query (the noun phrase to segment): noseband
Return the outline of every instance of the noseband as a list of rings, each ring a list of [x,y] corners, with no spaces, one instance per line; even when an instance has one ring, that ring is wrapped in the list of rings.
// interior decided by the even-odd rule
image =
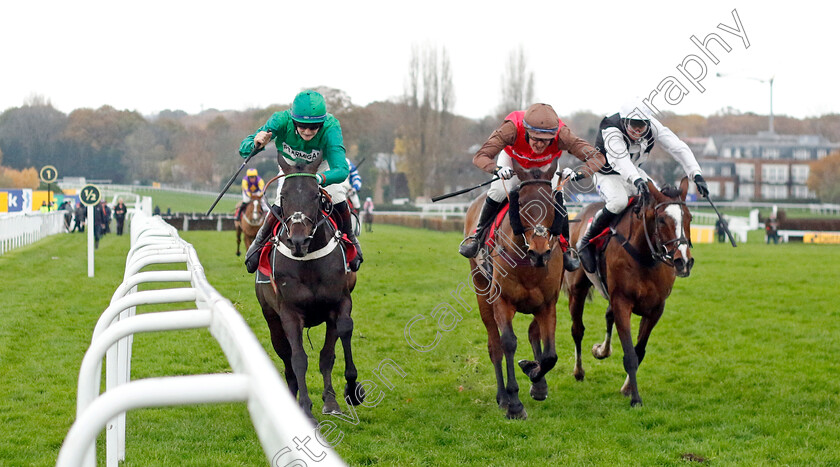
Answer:
[[[646,210],[643,210],[643,223],[645,237],[654,261],[659,261],[670,267],[674,267],[674,256],[679,247],[683,245],[692,246],[690,241],[686,238],[684,228],[680,226],[681,233],[680,237],[663,242],[659,233],[659,229],[654,226],[652,239],[647,227],[647,221]],[[681,210],[685,207],[685,203],[681,201],[667,201],[658,204],[653,208],[654,214],[654,225],[656,225],[661,216],[660,209],[669,205],[679,205]]]
[[[529,229],[534,231],[533,236],[538,237],[547,238],[550,243],[553,238],[548,228],[541,224],[531,227],[522,227],[519,209],[520,209],[519,198],[519,192],[523,186],[534,184],[546,184],[551,186],[551,180],[533,179],[520,182],[519,186],[509,194],[511,203],[509,214],[514,233],[522,236],[523,242],[526,250],[530,249],[530,245],[527,240],[525,234]],[[554,209],[553,202],[550,208]]]
[[[281,194],[280,211],[280,216],[281,228],[278,237],[282,237],[291,241],[290,232],[290,227],[299,224],[304,224],[308,223],[311,227],[309,233],[305,239],[311,241],[317,232],[319,227],[325,223],[329,218],[332,208],[332,202],[329,196],[324,190],[319,187],[320,195],[318,213],[324,213],[320,216],[316,215],[317,220],[313,219],[300,211],[296,211],[285,217],[284,210],[285,203]],[[308,173],[293,173],[285,175],[285,177],[307,176],[317,178],[316,175]]]

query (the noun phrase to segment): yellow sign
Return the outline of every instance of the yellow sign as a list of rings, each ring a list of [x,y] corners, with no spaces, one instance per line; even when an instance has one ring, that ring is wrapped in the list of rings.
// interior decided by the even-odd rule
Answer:
[[[840,232],[808,232],[803,235],[803,243],[828,244],[840,244]]]

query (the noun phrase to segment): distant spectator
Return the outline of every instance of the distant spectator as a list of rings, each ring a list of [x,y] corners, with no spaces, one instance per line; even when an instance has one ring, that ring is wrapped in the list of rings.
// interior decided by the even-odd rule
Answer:
[[[766,244],[770,244],[771,240],[775,244],[779,243],[778,227],[778,223],[776,219],[771,218],[765,222],[766,240]]]
[[[717,236],[717,241],[720,243],[724,243],[726,240],[726,230],[728,227],[727,221],[721,217],[717,220],[715,225],[715,229]]]
[[[86,222],[87,210],[79,201],[76,206],[74,218],[75,218],[75,224],[71,233],[76,231],[78,229],[79,232],[84,232]]]
[[[171,215],[171,209],[168,207],[167,206],[166,215]]]
[[[114,209],[114,217],[116,221],[117,225],[117,235],[119,236],[123,235],[124,224],[127,211],[127,207],[124,203],[122,198],[119,198],[117,204]]]
[[[158,205],[157,204],[154,208],[153,213],[155,215],[160,215],[161,211]]]
[[[46,201],[42,201],[42,203],[39,209],[39,212],[44,213],[45,213],[49,212],[49,208]]]

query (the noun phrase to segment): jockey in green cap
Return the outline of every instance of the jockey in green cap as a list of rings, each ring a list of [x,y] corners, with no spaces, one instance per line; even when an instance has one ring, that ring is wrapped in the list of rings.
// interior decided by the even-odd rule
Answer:
[[[349,176],[349,171],[340,123],[337,118],[327,112],[325,100],[321,94],[311,89],[300,93],[296,96],[290,109],[282,112],[275,112],[261,128],[244,139],[240,146],[240,154],[244,159],[256,148],[265,147],[273,138],[278,151],[278,157],[283,157],[290,163],[310,162],[321,161],[316,177],[319,183],[329,194],[332,199],[334,209],[341,219],[341,230],[355,246],[358,253],[350,265],[350,270],[357,271],[363,259],[361,249],[353,231],[350,211],[347,205],[345,191],[340,185]],[[246,254],[245,264],[249,273],[255,272],[258,266],[259,252],[271,236],[279,215],[280,192],[285,178],[279,178],[277,196],[271,208],[272,215],[267,216],[266,220]]]

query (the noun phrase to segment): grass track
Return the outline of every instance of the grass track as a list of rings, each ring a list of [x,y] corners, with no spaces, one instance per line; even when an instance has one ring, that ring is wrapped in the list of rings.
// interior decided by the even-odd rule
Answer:
[[[387,358],[404,370],[405,378],[386,372],[394,389],[380,385],[381,399],[375,407],[357,407],[358,425],[335,419],[345,436],[335,449],[350,465],[677,465],[690,453],[714,465],[840,463],[840,365],[836,362],[840,346],[840,247],[760,244],[756,235],[736,249],[724,244],[697,245],[693,251],[697,262],[690,278],[678,279],[664,315],[653,334],[638,378],[644,407],[632,409],[618,391],[624,378],[619,347],[608,360],[596,361],[587,350],[603,337],[603,299],[586,304],[585,382],[572,378],[573,346],[565,297],[558,303],[558,366],[548,375],[549,399],[540,403],[529,399],[527,377],[519,375],[520,392],[530,419],[509,422],[495,406],[495,382],[486,349],[486,337],[472,293],[463,294],[472,310],[427,353],[409,347],[403,329],[413,317],[424,316],[411,330],[416,342],[433,343],[436,331],[431,311],[444,302],[459,307],[450,293],[467,280],[468,264],[456,254],[459,235],[376,225],[376,232],[361,236],[366,258],[354,298],[354,355],[361,379],[377,380],[372,371]],[[121,281],[128,237],[105,236],[97,253],[96,278],[87,278],[83,235],[58,235],[0,257],[0,270],[0,465],[51,465],[74,418],[76,378],[96,320]],[[243,404],[137,410],[128,415],[127,465],[265,465],[265,460]],[[133,378],[230,371],[221,351],[206,331],[137,335],[132,366]],[[283,366],[270,348],[268,332],[253,294],[252,278],[234,255],[233,232],[188,232],[181,235],[195,246],[212,284],[239,309],[277,365]],[[324,329],[312,329],[308,380],[318,414],[322,384],[316,364]],[[529,358],[526,317],[518,316],[514,324],[519,339],[518,358]],[[337,391],[344,381],[340,345],[334,376]],[[99,463],[104,466],[104,436],[100,436]]]

